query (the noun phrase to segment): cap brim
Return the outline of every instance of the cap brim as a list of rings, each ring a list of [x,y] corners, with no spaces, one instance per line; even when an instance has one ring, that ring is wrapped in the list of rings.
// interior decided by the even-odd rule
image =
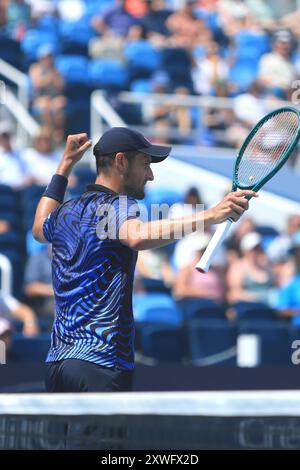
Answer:
[[[144,148],[139,149],[139,151],[148,155],[152,157],[152,161],[153,163],[157,163],[162,161],[169,156],[170,153],[172,148],[169,146],[151,145],[151,146]]]

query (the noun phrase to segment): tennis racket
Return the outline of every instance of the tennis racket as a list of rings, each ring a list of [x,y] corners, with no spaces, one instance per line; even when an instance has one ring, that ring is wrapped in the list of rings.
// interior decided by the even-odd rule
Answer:
[[[251,131],[240,148],[235,164],[233,175],[232,191],[239,189],[248,189],[256,192],[269,180],[274,176],[287,160],[290,156],[298,143],[300,136],[300,115],[299,111],[291,107],[282,107],[271,112],[261,119]],[[196,267],[197,270],[204,273],[208,271],[215,254],[227,235],[233,221],[229,219],[221,223],[216,231]]]

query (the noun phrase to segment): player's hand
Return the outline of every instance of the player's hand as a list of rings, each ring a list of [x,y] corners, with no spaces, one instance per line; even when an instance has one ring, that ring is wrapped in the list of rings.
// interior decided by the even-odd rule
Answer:
[[[63,158],[64,161],[72,162],[74,164],[80,160],[84,154],[92,145],[92,141],[88,139],[86,132],[81,134],[73,135],[69,135],[66,143]]]
[[[236,222],[244,213],[249,207],[249,202],[248,198],[254,197],[258,197],[257,193],[251,190],[238,190],[240,191],[231,192],[218,204],[211,209],[210,210],[212,214],[212,223],[218,224],[223,222],[229,218]]]

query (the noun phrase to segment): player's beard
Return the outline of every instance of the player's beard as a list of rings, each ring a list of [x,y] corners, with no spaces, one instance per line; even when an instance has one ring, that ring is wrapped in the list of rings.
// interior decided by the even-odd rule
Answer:
[[[142,200],[145,196],[145,192],[144,188],[145,186],[145,182],[141,183],[138,185],[134,180],[131,175],[127,173],[127,174],[124,175],[124,184],[125,194],[138,200]]]

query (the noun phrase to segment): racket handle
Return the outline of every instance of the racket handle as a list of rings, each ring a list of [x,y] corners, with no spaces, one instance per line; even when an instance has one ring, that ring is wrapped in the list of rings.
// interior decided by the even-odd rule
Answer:
[[[232,220],[229,219],[219,225],[208,245],[200,260],[195,267],[200,272],[204,273],[208,272],[209,268],[218,249],[224,240],[232,224]]]

